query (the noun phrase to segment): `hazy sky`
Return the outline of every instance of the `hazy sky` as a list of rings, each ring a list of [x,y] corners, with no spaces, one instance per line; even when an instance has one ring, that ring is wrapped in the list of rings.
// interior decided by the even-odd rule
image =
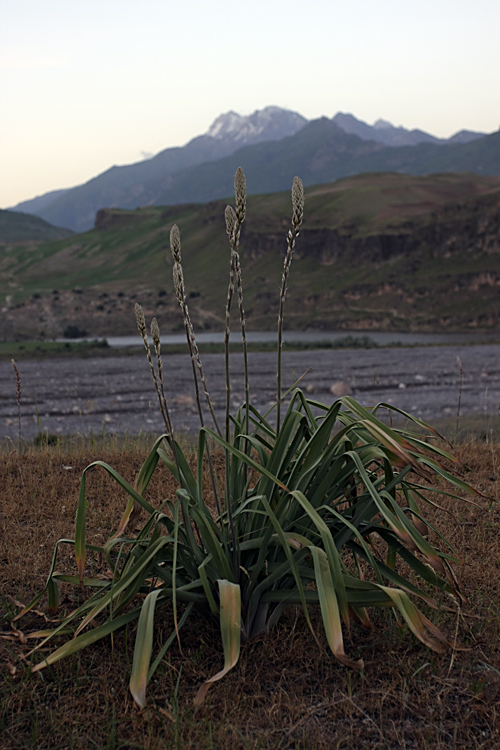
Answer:
[[[310,119],[343,111],[371,123],[380,117],[408,128],[418,127],[444,138],[463,128],[491,133],[500,126],[500,0],[208,0],[0,0],[0,206],[4,208],[53,189],[81,184],[114,164],[130,163],[205,132],[218,115],[231,109],[245,115],[271,104],[292,109]]]

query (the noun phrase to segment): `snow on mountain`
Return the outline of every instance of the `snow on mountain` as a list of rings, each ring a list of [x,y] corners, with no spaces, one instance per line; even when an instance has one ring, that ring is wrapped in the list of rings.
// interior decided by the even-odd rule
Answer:
[[[55,191],[18,204],[13,210],[37,215],[54,225],[82,232],[91,228],[97,211],[103,207],[135,208],[139,205],[152,205],[209,200],[231,193],[220,174],[213,178],[221,183],[214,194],[196,192],[192,185],[196,183],[192,170],[200,165],[210,170],[210,164],[225,158],[244,147],[294,136],[306,126],[311,126],[317,138],[322,161],[324,154],[336,149],[332,143],[340,136],[342,143],[342,151],[350,154],[357,166],[342,167],[350,174],[373,170],[373,162],[356,161],[360,145],[358,139],[375,142],[391,147],[410,146],[426,143],[439,146],[450,143],[459,146],[481,138],[484,134],[461,131],[449,139],[439,139],[423,131],[394,127],[389,121],[377,120],[373,126],[357,119],[352,114],[338,113],[329,121],[326,117],[310,122],[297,112],[274,106],[270,106],[246,116],[230,111],[217,117],[205,134],[196,137],[182,147],[167,148],[152,158],[128,165],[114,166],[79,186],[65,190]],[[468,156],[468,161],[457,162],[462,170],[476,171],[480,174],[493,174],[490,167],[485,168],[483,162]],[[268,182],[261,182],[260,192],[282,189],[280,180]],[[394,169],[393,157],[386,154],[376,168],[381,171],[387,168]],[[410,169],[412,157],[406,153],[404,162],[402,155],[395,155],[401,165],[398,169]],[[325,181],[338,178],[346,172],[331,170],[325,171],[321,179]],[[307,150],[311,145],[305,137],[305,142],[293,147]],[[358,137],[346,140],[340,131]],[[373,143],[364,150],[368,154],[373,152]],[[327,138],[323,124],[329,125]],[[182,190],[178,187],[184,179],[185,184]],[[343,153],[342,159],[347,160],[347,153]],[[315,179],[319,179],[316,169]]]
[[[305,125],[308,121],[298,113],[275,106],[269,106],[261,110],[257,110],[249,116],[243,116],[233,111],[228,112],[217,117],[207,132],[206,135],[218,140],[230,140],[242,146],[251,143],[273,140],[278,140],[287,136],[293,135]]]
[[[374,123],[373,127],[380,130],[381,129],[394,128],[394,126],[388,121],[380,118]]]

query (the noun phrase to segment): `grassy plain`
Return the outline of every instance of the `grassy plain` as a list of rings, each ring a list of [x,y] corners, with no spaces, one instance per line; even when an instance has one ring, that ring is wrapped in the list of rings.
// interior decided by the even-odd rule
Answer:
[[[492,499],[478,501],[479,508],[441,495],[437,500],[449,513],[429,512],[427,516],[452,543],[461,561],[455,568],[468,602],[458,614],[447,611],[448,600],[431,617],[450,638],[456,637],[466,649],[440,656],[426,649],[387,612],[373,612],[375,631],[366,633],[356,623],[351,656],[365,659],[362,673],[351,672],[332,658],[325,641],[319,651],[299,610],[293,607],[270,635],[244,645],[238,666],[212,689],[204,706],[195,712],[191,702],[201,682],[222,665],[219,632],[204,622],[182,629],[182,653],[173,646],[150,684],[148,709],[139,713],[128,692],[133,627],[33,676],[28,671],[31,632],[47,626],[47,602],[12,628],[9,621],[43,586],[56,540],[72,537],[81,470],[94,459],[106,460],[131,482],[148,452],[145,440],[127,438],[100,442],[79,439],[39,450],[27,447],[19,452],[11,445],[3,450],[0,472],[2,492],[0,543],[1,668],[0,729],[2,748],[199,748],[203,750],[341,748],[440,750],[454,748],[492,750],[500,744],[500,481],[499,476],[500,444],[474,441],[455,446],[455,453],[466,464],[465,479]],[[114,532],[127,501],[105,473],[95,470],[87,480],[89,522],[94,543],[100,544]],[[176,489],[167,470],[157,471],[148,489],[148,500],[157,506]],[[61,590],[62,610],[75,608],[81,595],[68,587]],[[172,630],[172,613],[166,608],[163,622],[158,618],[157,639]],[[70,571],[75,566],[69,551],[65,551],[59,565]]]

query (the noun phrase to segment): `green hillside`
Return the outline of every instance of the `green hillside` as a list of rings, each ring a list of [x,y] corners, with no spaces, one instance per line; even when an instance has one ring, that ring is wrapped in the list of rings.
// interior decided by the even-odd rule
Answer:
[[[500,247],[500,178],[451,173],[420,178],[397,174],[373,174],[347,178],[339,182],[307,188],[304,226],[298,241],[290,282],[287,324],[289,328],[431,330],[489,329],[499,323]],[[111,209],[100,211],[93,231],[34,247],[3,247],[0,258],[0,292],[5,309],[0,328],[0,337],[60,335],[68,323],[95,335],[134,333],[133,303],[140,300],[149,315],[156,314],[164,332],[178,330],[182,323],[172,291],[169,251],[169,230],[177,222],[182,235],[184,268],[191,312],[198,329],[222,330],[229,257],[223,214],[226,200],[201,205],[191,204],[165,208],[151,207],[134,211]],[[289,192],[250,197],[241,246],[248,328],[255,330],[275,329],[277,298],[291,210]]]
[[[0,209],[0,243],[25,242],[45,242],[56,239],[65,238],[72,234],[72,231],[53,226],[44,220],[34,215],[18,212]]]

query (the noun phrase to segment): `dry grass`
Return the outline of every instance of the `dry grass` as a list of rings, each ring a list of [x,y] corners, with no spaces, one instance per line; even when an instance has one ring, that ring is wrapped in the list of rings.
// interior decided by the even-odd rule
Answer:
[[[365,668],[362,674],[351,672],[333,659],[326,646],[319,652],[299,611],[292,608],[270,635],[244,646],[238,667],[211,691],[204,707],[195,713],[191,700],[202,681],[223,665],[218,632],[204,622],[182,629],[182,656],[174,646],[149,685],[149,709],[138,713],[128,692],[129,656],[126,649],[133,641],[133,628],[32,676],[25,668],[25,655],[30,648],[21,634],[11,631],[10,619],[17,610],[14,600],[26,603],[44,584],[55,542],[62,537],[72,537],[80,476],[85,465],[98,458],[105,460],[131,481],[146,455],[146,447],[134,443],[117,446],[50,448],[25,453],[4,452],[0,468],[0,552],[1,622],[0,657],[2,673],[0,731],[2,748],[220,748],[367,748],[427,749],[500,747],[500,506],[480,500],[481,509],[443,497],[438,499],[453,515],[431,512],[440,530],[452,542],[462,561],[456,569],[469,602],[459,617],[444,611],[432,617],[452,638],[456,633],[467,650],[441,657],[426,649],[403,627],[399,628],[390,612],[374,612],[375,631],[356,631],[351,656],[364,658]],[[126,499],[103,471],[95,471],[88,481],[89,517],[94,540],[101,542],[117,527]],[[471,443],[457,447],[456,453],[471,468],[467,480],[497,502],[499,495],[500,446]],[[160,469],[148,489],[148,498],[154,505],[175,491],[169,473]],[[18,624],[25,634],[47,625],[39,614],[30,614]],[[66,586],[60,596],[63,609],[74,608],[80,593]],[[69,547],[57,568],[73,566]],[[164,631],[172,632],[172,614],[165,610]]]

